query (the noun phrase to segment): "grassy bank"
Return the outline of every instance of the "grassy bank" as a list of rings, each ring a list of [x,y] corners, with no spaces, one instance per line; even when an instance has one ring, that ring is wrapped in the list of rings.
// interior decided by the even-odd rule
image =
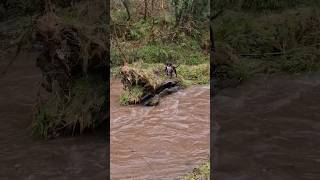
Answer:
[[[50,94],[48,100],[38,105],[37,111],[32,125],[32,132],[34,136],[40,137],[47,138],[65,135],[76,135],[81,133],[86,130],[93,130],[101,124],[102,119],[107,117],[100,117],[99,114],[103,111],[105,104],[105,92],[107,87],[105,86],[104,81],[98,78],[92,77],[90,78],[83,78],[75,81],[73,87],[70,91],[69,97],[62,98],[62,97],[56,94]]]
[[[188,173],[184,178],[183,176],[183,180],[209,180],[210,178],[210,163],[208,162],[206,163],[205,163],[196,168],[194,168],[192,172]]]
[[[166,3],[164,9],[160,9],[154,6],[154,11],[144,18],[137,18],[141,15],[137,12],[141,10],[138,1],[133,1],[130,21],[127,20],[127,15],[125,9],[119,4],[115,3],[111,10],[111,15],[113,30],[111,36],[111,76],[120,76],[120,70],[125,61],[139,74],[147,79],[148,82],[163,82],[170,79],[164,72],[165,62],[170,62],[176,65],[180,65],[177,69],[178,78],[174,78],[183,84],[184,87],[195,85],[208,84],[210,80],[210,57],[209,53],[210,37],[208,29],[208,23],[205,21],[187,20],[183,25],[177,25],[175,21],[175,15],[174,10],[170,8],[170,3]],[[143,94],[143,87],[134,86],[133,88],[126,90],[120,98],[120,103],[126,105],[132,103],[138,102]],[[135,5],[137,5],[137,9],[134,9]]]
[[[191,85],[199,85],[208,84],[210,79],[210,66],[207,62],[207,64],[189,65],[180,65],[177,69],[178,77],[173,77],[172,80],[178,81],[183,87],[187,87]],[[144,79],[149,82],[151,86],[156,87],[160,85],[165,81],[171,79],[164,73],[164,64],[160,63],[152,63],[136,62],[138,63],[129,64],[129,68],[135,71],[140,76]],[[124,91],[120,98],[120,104],[123,105],[134,104],[139,103],[139,101],[144,94],[144,88],[138,85]],[[114,67],[111,72],[113,76],[121,76],[119,67]]]

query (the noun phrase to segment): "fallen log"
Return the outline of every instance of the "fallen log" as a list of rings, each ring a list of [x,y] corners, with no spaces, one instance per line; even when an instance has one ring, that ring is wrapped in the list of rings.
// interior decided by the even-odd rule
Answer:
[[[160,71],[164,68],[160,65],[155,65],[151,67],[145,68],[139,66],[142,64],[136,64],[126,65],[121,68],[121,81],[123,85],[125,91],[124,96],[126,96],[126,103],[121,104],[142,104],[147,106],[151,106],[158,105],[161,97],[162,97],[175,92],[184,87],[181,78],[177,77],[171,78],[164,73],[164,71]]]

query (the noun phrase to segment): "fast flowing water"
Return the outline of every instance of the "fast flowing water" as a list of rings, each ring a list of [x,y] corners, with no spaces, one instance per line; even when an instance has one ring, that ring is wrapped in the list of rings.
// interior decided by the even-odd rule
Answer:
[[[121,83],[117,80],[111,80],[111,118],[110,122],[111,150],[111,180],[118,180],[123,179],[152,180],[179,179],[198,165],[205,162],[209,159],[210,121],[210,90],[209,86],[203,86],[191,87],[163,98],[158,106],[153,107],[133,106],[119,106],[119,99],[122,89]]]

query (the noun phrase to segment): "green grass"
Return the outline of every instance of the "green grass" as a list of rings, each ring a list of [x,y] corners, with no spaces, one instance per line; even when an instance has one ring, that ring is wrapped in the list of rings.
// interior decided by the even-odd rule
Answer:
[[[71,135],[81,134],[85,129],[93,129],[97,127],[101,123],[99,118],[97,114],[102,111],[106,97],[105,92],[106,88],[105,82],[96,77],[89,77],[75,80],[69,96],[62,99],[57,96],[53,94],[50,95],[48,100],[43,104],[40,104],[35,115],[34,120],[32,124],[32,132],[34,136],[38,137],[47,138],[47,137],[58,133],[62,135],[66,134]]]
[[[47,138],[49,134],[50,129],[52,129],[54,120],[56,118],[54,114],[50,112],[46,106],[42,106],[42,107],[38,109],[38,113],[36,115],[35,119],[32,124],[32,134],[35,136]]]
[[[184,32],[184,29],[178,27],[176,28],[171,24],[163,25],[163,21],[168,22],[170,18],[164,13],[163,17],[155,18],[154,26],[151,19],[144,20],[140,20],[133,22],[126,26],[127,30],[125,37],[118,37],[117,41],[122,50],[115,46],[115,43],[112,43],[111,50],[111,61],[113,66],[117,66],[123,64],[123,60],[126,58],[129,63],[140,61],[147,63],[163,63],[169,61],[173,61],[180,64],[184,64],[195,65],[204,63],[209,61],[209,54],[202,47],[209,46],[210,38],[209,32],[206,30],[208,27],[203,24],[199,25],[197,28],[193,28],[191,33]],[[152,29],[153,33],[150,33]]]
[[[158,17],[143,19],[137,19],[133,18],[130,22],[125,24],[125,33],[112,40],[111,47],[111,62],[112,66],[111,71],[111,76],[121,76],[119,66],[123,65],[125,59],[135,71],[137,76],[147,81],[150,87],[157,87],[168,78],[164,73],[164,63],[171,62],[175,65],[181,65],[177,68],[178,74],[178,78],[176,78],[184,87],[192,85],[197,85],[208,84],[210,80],[210,69],[209,64],[210,60],[210,56],[208,51],[210,43],[210,35],[208,29],[208,25],[203,22],[196,22],[199,24],[194,24],[190,21],[190,27],[175,27],[175,19],[173,13],[169,12],[162,12]],[[120,104],[124,105],[135,104],[142,95],[146,93],[141,88],[133,87],[124,92],[120,98]],[[123,24],[124,12],[116,11],[112,11],[111,15],[115,23]]]
[[[137,40],[145,38],[150,35],[151,25],[149,21],[146,21],[142,20],[133,24],[130,28],[129,39],[127,40]]]
[[[133,62],[142,61],[146,63],[164,63],[168,61],[172,61],[178,64],[182,64],[195,65],[204,63],[209,62],[209,54],[205,53],[200,47],[197,41],[191,39],[185,42],[177,44],[173,43],[152,43],[138,47],[134,49],[129,49],[131,48],[124,49],[127,58],[128,58],[129,62]],[[116,65],[120,65],[123,59],[119,52],[115,48],[114,51],[111,55],[111,61]]]
[[[208,64],[200,64],[198,65],[191,65],[193,66],[187,65],[182,65],[177,68],[178,77],[179,76],[180,76],[182,80],[183,84],[187,85],[185,86],[194,85],[198,85],[209,84],[210,78],[210,65]]]
[[[209,180],[210,178],[210,163],[208,162],[204,164],[203,164],[196,168],[194,168],[192,172],[187,174],[182,180]]]
[[[210,80],[210,67],[209,62],[205,64],[191,65],[185,65],[183,64],[178,67],[177,70],[178,77],[173,79],[180,81],[183,87],[187,87],[193,85],[200,85],[209,84]],[[137,63],[129,64],[130,68],[134,69],[134,71],[138,73],[142,78],[147,80],[151,87],[157,88],[163,82],[169,79],[169,77],[165,75],[164,68],[164,64],[160,63],[155,63],[149,64],[151,63],[135,62]],[[134,86],[127,90],[121,95],[119,100],[121,105],[126,105],[139,103],[140,99],[144,93],[144,89],[138,86]],[[120,76],[120,67],[113,67],[111,70],[113,76]]]
[[[209,84],[210,78],[210,65],[208,61],[207,63],[195,65],[189,65],[181,64],[177,69],[178,77],[187,85],[194,85]],[[140,71],[150,78],[152,78],[154,83],[153,84],[155,85],[169,78],[164,74],[164,64],[162,63],[150,63],[138,62],[136,63],[128,65],[137,69],[140,69]],[[117,67],[112,67],[111,70],[111,75],[115,77],[119,77],[120,75],[120,69],[117,65]],[[156,71],[160,71],[160,76],[157,76],[153,73]]]
[[[143,88],[139,86],[135,86],[130,89],[125,91],[120,97],[120,104],[123,105],[135,104],[139,103],[141,98],[143,94]]]

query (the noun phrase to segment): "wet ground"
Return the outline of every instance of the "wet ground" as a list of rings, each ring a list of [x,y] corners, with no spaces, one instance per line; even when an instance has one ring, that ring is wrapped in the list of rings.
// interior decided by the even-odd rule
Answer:
[[[76,179],[89,180],[103,180],[108,177],[107,158],[107,150],[108,146],[107,137],[102,133],[90,134],[79,137],[65,138],[61,138],[47,141],[35,139],[31,137],[31,126],[33,109],[37,99],[37,94],[41,77],[39,70],[35,66],[35,56],[24,54],[19,57],[14,63],[5,76],[0,78],[0,168],[0,180],[63,180]],[[8,62],[1,58],[0,65],[1,71]]]
[[[148,180],[154,180],[179,179],[195,167],[205,162],[209,159],[210,123],[210,87],[191,87],[168,96],[162,98],[160,104],[154,107],[132,106],[121,107],[118,100],[122,90],[122,85],[117,79],[111,82],[111,120],[110,124],[111,144],[111,180],[127,179]]]
[[[214,117],[218,124],[219,130],[214,152],[217,152],[217,163],[215,177],[216,180],[305,180],[320,180],[320,174],[320,73],[314,73],[316,74],[288,76],[289,75],[265,76],[248,81],[236,88],[226,89],[222,91],[213,99],[214,111]]]

